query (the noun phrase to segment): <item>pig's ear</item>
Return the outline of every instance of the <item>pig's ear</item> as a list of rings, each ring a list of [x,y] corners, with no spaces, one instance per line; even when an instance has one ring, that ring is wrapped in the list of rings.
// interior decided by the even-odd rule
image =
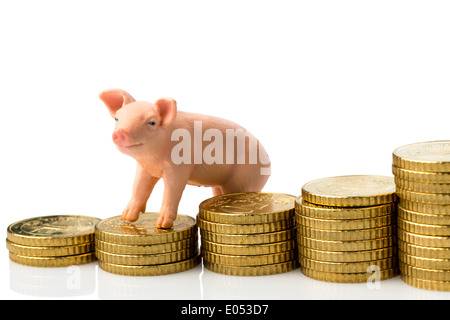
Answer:
[[[115,118],[116,113],[122,106],[135,101],[135,99],[127,92],[123,90],[119,89],[111,89],[103,91],[99,94],[99,98],[104,102],[108,109],[112,117]]]
[[[157,100],[154,104],[154,105],[158,112],[160,116],[161,126],[166,126],[171,124],[175,119],[177,112],[177,105],[175,100],[170,98],[162,98]]]

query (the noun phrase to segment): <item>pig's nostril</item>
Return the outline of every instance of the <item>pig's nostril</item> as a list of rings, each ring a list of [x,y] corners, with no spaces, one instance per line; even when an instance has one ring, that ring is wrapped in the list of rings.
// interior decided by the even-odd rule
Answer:
[[[117,144],[126,144],[128,139],[128,136],[124,131],[120,130],[115,132],[114,131],[112,138],[113,138],[113,142]]]

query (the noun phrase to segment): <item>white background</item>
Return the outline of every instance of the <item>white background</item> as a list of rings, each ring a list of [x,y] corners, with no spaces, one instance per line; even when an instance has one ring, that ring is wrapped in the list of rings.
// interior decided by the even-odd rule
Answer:
[[[59,214],[79,214],[105,218],[120,214],[130,197],[136,162],[115,149],[111,138],[114,122],[98,97],[100,91],[110,88],[124,88],[138,100],[152,101],[167,96],[176,99],[181,110],[228,118],[247,128],[263,143],[272,160],[272,175],[264,190],[299,195],[303,184],[311,180],[331,176],[353,174],[372,174],[391,175],[392,150],[405,144],[423,141],[448,139],[450,68],[450,3],[446,1],[321,1],[241,1],[173,1],[91,1],[14,1],[0,0],[0,148],[0,227],[5,234],[9,223],[36,216]],[[398,278],[382,282],[379,290],[369,290],[366,285],[328,284],[306,278],[298,270],[278,276],[249,278],[221,276],[198,268],[184,274],[147,279],[112,276],[96,269],[96,263],[82,268],[92,279],[76,297],[86,299],[125,297],[207,299],[395,298],[450,298],[447,294],[419,290],[406,285]],[[40,277],[55,277],[54,273],[29,267],[24,269],[9,263],[5,246],[0,255],[0,299],[46,298],[29,283]],[[178,212],[195,216],[200,202],[212,195],[207,188],[187,187]],[[147,211],[157,211],[161,205],[163,185],[161,181],[150,198]],[[64,288],[49,296],[64,295]]]

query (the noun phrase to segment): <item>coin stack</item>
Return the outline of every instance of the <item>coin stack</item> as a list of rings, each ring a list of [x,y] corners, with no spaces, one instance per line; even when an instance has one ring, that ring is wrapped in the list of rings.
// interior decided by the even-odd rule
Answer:
[[[246,276],[258,276],[283,273],[290,271],[298,267],[297,258],[296,237],[294,215],[295,196],[277,193],[249,192],[247,193],[236,193],[217,196],[203,201],[200,205],[197,220],[201,236],[201,251],[205,268],[211,271],[227,275]]]
[[[74,215],[56,215],[48,216],[36,217],[16,222],[8,226],[6,245],[9,252],[9,256],[12,261],[26,266],[45,267],[63,267],[71,265],[78,265],[88,263],[96,260],[94,249],[94,226],[99,220],[98,218]]]
[[[412,144],[400,147],[393,152],[393,171],[397,188],[397,193],[400,200],[398,207],[398,222],[399,256],[401,277],[404,282],[412,286],[429,290],[450,291],[450,141],[432,141]]]
[[[350,283],[365,282],[372,279],[381,280],[391,278],[398,275],[398,266],[396,250],[396,231],[395,224],[396,200],[394,179],[390,177],[366,175],[356,175],[325,178],[306,183],[302,188],[302,195],[295,200],[299,259],[301,272],[310,278],[330,282]]]
[[[189,216],[179,214],[171,229],[163,229],[155,226],[159,213],[141,213],[139,219],[133,223],[122,220],[120,216],[111,217],[100,221],[95,228],[95,250],[99,263],[99,267],[108,272],[121,275],[138,276],[150,276],[171,274],[188,270],[200,264],[201,260],[198,250],[198,230],[195,219]]]

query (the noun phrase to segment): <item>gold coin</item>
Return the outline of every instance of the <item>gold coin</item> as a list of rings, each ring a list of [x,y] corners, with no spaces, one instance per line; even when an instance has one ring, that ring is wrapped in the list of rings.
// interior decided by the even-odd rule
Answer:
[[[265,244],[270,243],[281,242],[296,239],[296,227],[285,230],[267,233],[251,234],[223,234],[211,232],[201,229],[200,228],[200,233],[202,240],[218,243],[236,245],[248,245]]]
[[[387,237],[370,240],[350,241],[344,241],[322,240],[310,238],[302,236],[297,236],[298,244],[299,248],[304,247],[317,250],[328,251],[360,251],[375,250],[390,247],[396,245],[396,235],[392,235]]]
[[[123,245],[114,243],[110,243],[99,240],[96,240],[95,244],[96,248],[102,251],[118,254],[149,254],[166,253],[171,252],[178,251],[189,248],[193,246],[197,246],[198,238],[199,236],[195,235],[190,238],[178,241],[165,243],[146,245]]]
[[[429,142],[425,142],[410,144],[397,148],[393,153],[393,164],[400,168],[416,171],[437,172],[450,172],[450,141],[431,141]]]
[[[372,240],[387,237],[395,234],[397,226],[393,225],[377,228],[358,230],[331,230],[315,229],[306,227],[301,225],[297,227],[298,235],[310,238],[322,240],[347,241]]]
[[[450,205],[445,205],[427,204],[410,201],[404,200],[405,199],[400,199],[399,203],[399,207],[401,207],[407,210],[427,214],[433,214],[450,215]]]
[[[319,179],[305,184],[302,188],[302,196],[305,201],[315,204],[331,206],[346,207],[354,207],[375,206],[395,202],[396,200],[394,179],[390,177],[367,175],[354,175],[352,176],[342,176]]]
[[[398,217],[398,227],[403,230],[413,233],[417,234],[435,236],[450,236],[450,226],[425,224],[411,222]]]
[[[255,224],[242,224],[238,225],[217,223],[204,220],[197,216],[197,223],[200,229],[216,233],[227,234],[250,234],[269,233],[283,230],[291,228],[295,226],[294,218],[289,219],[285,220],[281,220],[269,223]]]
[[[94,226],[100,219],[92,217],[75,215],[56,215],[52,216],[44,216],[27,219],[16,222],[8,226],[7,231],[7,239],[14,243],[27,246],[67,246],[90,242],[94,240]]]
[[[235,245],[215,243],[202,239],[201,243],[202,245],[202,249],[210,252],[229,255],[249,255],[247,256],[258,255],[275,254],[277,253],[296,249],[296,241],[295,239],[288,241],[273,243],[253,245]]]
[[[397,167],[393,165],[392,168],[392,172],[396,178],[405,180],[409,180],[417,182],[428,183],[450,183],[450,172],[428,172],[416,171],[408,170]]]
[[[151,254],[115,254],[103,251],[96,249],[95,252],[98,259],[105,262],[113,264],[124,265],[133,265],[137,266],[146,265],[156,265],[172,263],[178,261],[188,259],[198,254],[198,248],[196,247],[189,248],[177,251],[165,253]]]
[[[210,262],[223,265],[242,266],[255,266],[260,265],[275,264],[292,260],[296,259],[296,250],[291,250],[274,254],[256,255],[249,256],[241,255],[230,255],[220,254],[208,251],[202,249],[202,256],[204,260]]]
[[[450,194],[425,193],[411,191],[402,189],[398,189],[397,192],[398,196],[401,198],[409,201],[418,202],[429,204],[450,204]]]
[[[410,222],[427,224],[438,225],[450,225],[450,215],[425,214],[425,213],[411,211],[403,208],[399,204],[398,209],[398,216],[402,219]]]
[[[371,280],[372,278],[382,280],[390,279],[398,275],[399,273],[398,269],[396,268],[381,270],[376,274],[364,272],[365,273],[344,273],[324,272],[311,269],[301,266],[301,272],[306,276],[313,279],[322,281],[338,283],[363,283]]]
[[[329,219],[320,219],[307,217],[296,214],[295,218],[298,225],[317,229],[334,230],[347,230],[368,229],[377,228],[393,224],[395,220],[394,216],[389,215],[375,218],[363,219],[356,219],[352,220],[348,219],[335,220]]]
[[[439,248],[443,248],[450,247],[450,237],[442,236],[436,236],[417,234],[406,231],[398,227],[398,239],[411,244],[419,246]]]
[[[102,220],[96,225],[95,232],[96,239],[106,242],[130,245],[146,245],[171,242],[183,240],[198,234],[195,218],[189,216],[178,214],[177,218],[174,222],[172,228],[168,229],[157,228],[155,224],[160,213],[141,213],[139,219],[135,222],[131,223],[127,221],[122,220],[120,216],[113,217]]]
[[[358,262],[379,260],[388,258],[394,256],[396,253],[396,247],[389,247],[375,250],[361,251],[327,251],[312,249],[304,247],[299,247],[299,255],[305,258],[313,260],[318,260],[328,262]]]
[[[204,220],[218,223],[231,224],[255,224],[268,223],[276,221],[285,220],[292,218],[294,213],[294,205],[295,197],[287,194],[258,192],[250,192],[246,193],[234,193],[217,196],[206,200],[201,203],[199,207],[199,217]]]
[[[420,279],[402,274],[401,277],[402,281],[411,286],[421,289],[437,291],[450,291],[450,281],[436,281],[430,280]]]
[[[369,261],[357,262],[334,262],[322,261],[310,259],[300,256],[299,261],[301,266],[310,269],[318,271],[338,273],[363,273],[367,271],[371,266],[375,266],[381,269],[389,269],[398,267],[397,257],[390,257],[383,259]]]
[[[450,272],[450,259],[427,258],[414,256],[400,251],[399,254],[399,261],[405,264],[420,268],[446,270]]]
[[[415,267],[415,266],[408,265],[400,261],[399,266],[401,274],[404,275],[420,279],[436,281],[450,281],[450,272],[447,270],[431,269]]]
[[[200,254],[191,258],[185,260],[172,263],[155,265],[145,265],[141,266],[131,265],[121,265],[109,263],[99,260],[98,264],[101,269],[107,272],[120,275],[133,276],[152,276],[165,275],[177,273],[186,271],[191,269],[197,266],[201,263],[201,259]]]
[[[395,213],[396,209],[396,203],[391,203],[377,206],[365,207],[336,207],[316,205],[305,201],[300,197],[296,199],[295,206],[296,213],[306,217],[321,219],[366,219],[389,215]]]
[[[397,188],[416,192],[429,193],[450,193],[450,183],[428,183],[418,182],[396,178],[395,177],[395,181]]]
[[[252,266],[242,266],[226,265],[218,264],[205,260],[204,259],[204,264],[205,268],[213,272],[227,275],[238,276],[261,276],[279,274],[287,272],[294,270],[298,267],[298,260],[292,260],[275,264],[262,265]]]
[[[26,246],[10,242],[9,240],[6,240],[6,246],[9,251],[15,254],[26,256],[48,257],[61,256],[78,255],[94,251],[94,243],[92,242],[77,245],[65,246],[52,246],[46,247]]]
[[[443,259],[450,259],[450,248],[427,247],[411,244],[404,241],[400,240],[398,244],[400,250],[410,255],[415,256],[426,258]]]
[[[64,256],[52,257],[45,257],[27,256],[11,253],[10,251],[9,256],[10,260],[19,264],[36,267],[64,267],[72,265],[79,265],[88,263],[92,262],[96,260],[95,253],[93,252],[77,255]]]

